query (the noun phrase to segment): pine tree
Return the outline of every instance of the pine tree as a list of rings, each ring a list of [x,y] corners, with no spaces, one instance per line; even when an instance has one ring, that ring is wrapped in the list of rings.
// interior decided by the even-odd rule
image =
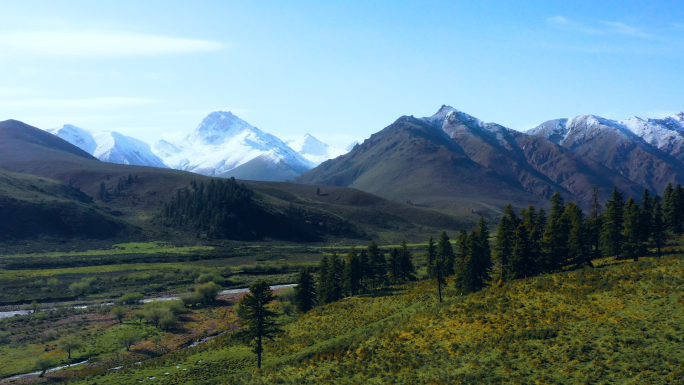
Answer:
[[[475,275],[475,281],[478,291],[485,286],[485,281],[489,280],[492,268],[492,254],[491,252],[489,226],[485,219],[481,216],[476,230],[478,246],[478,255],[470,254],[477,257],[470,263],[474,263]]]
[[[334,251],[328,263],[328,279],[327,277],[328,291],[328,303],[337,301],[343,298],[343,278],[345,267],[345,265]]]
[[[415,267],[412,260],[412,253],[408,248],[405,239],[401,242],[400,255],[400,272],[402,281],[413,280],[415,279]]]
[[[615,186],[612,193],[611,199],[606,202],[601,236],[603,247],[603,252],[605,256],[612,256],[616,259],[620,259],[621,255],[623,242],[624,206],[623,196]]]
[[[429,236],[428,243],[425,249],[425,255],[426,267],[429,278],[433,278],[431,274],[433,270],[437,255],[436,246],[432,236]]]
[[[552,272],[558,270],[567,264],[568,256],[568,226],[567,221],[563,214],[565,210],[565,206],[562,196],[557,192],[550,197],[551,209],[547,224],[544,231],[543,240],[545,256],[545,262],[542,267],[544,272]]]
[[[503,215],[500,220],[497,229],[496,241],[494,248],[494,257],[498,265],[498,277],[501,283],[510,279],[507,272],[510,262],[512,256],[515,233],[516,230],[509,216]]]
[[[258,355],[257,368],[261,368],[262,355],[263,351],[263,338],[272,339],[274,335],[281,332],[275,321],[277,314],[266,307],[267,304],[276,299],[267,282],[262,281],[254,283],[249,287],[250,293],[244,295],[241,299],[238,304],[239,323],[242,328],[240,332],[243,339],[253,346],[253,352]]]
[[[626,258],[632,258],[635,262],[643,252],[642,239],[640,232],[641,228],[641,213],[639,207],[634,200],[630,196],[625,205],[623,236],[624,241],[623,248],[623,253]]]
[[[662,205],[666,227],[670,230],[674,232],[675,228],[676,216],[676,211],[674,197],[674,189],[671,183],[668,183],[664,192]]]
[[[435,251],[435,259],[433,263],[429,265],[428,274],[437,286],[439,302],[441,303],[443,299],[443,290],[447,285],[447,276],[452,272],[448,271],[447,261],[444,256],[444,254],[440,254]],[[432,240],[432,237],[429,238]]]
[[[528,258],[533,261],[531,274],[535,274],[542,271],[546,263],[547,259],[542,249],[543,233],[539,227],[545,223],[545,218],[539,219],[539,217],[534,206],[530,206],[526,209],[522,209],[520,214],[521,218],[521,224],[526,227],[526,231],[529,238],[529,254]],[[542,209],[542,214],[544,213]]]
[[[642,200],[641,207],[639,228],[640,238],[640,242],[645,245],[648,244],[649,240],[651,236],[654,203],[652,198],[648,189],[644,189],[642,196]]]
[[[326,304],[331,302],[329,293],[330,287],[328,280],[329,276],[329,271],[328,267],[330,262],[328,258],[325,254],[319,263],[318,272],[318,286],[317,295],[319,304]]]
[[[455,256],[453,252],[453,249],[448,236],[444,230],[440,235],[438,239],[437,246],[437,258],[443,260],[449,275],[453,274],[454,268]]]
[[[370,274],[369,271],[370,267],[369,262],[368,253],[366,249],[363,247],[359,253],[359,260],[361,275],[361,290],[366,291],[368,285],[369,287],[369,282],[368,278]]]
[[[369,277],[372,283],[373,289],[379,286],[385,281],[387,276],[386,263],[385,255],[382,251],[378,246],[375,241],[372,241],[371,245],[368,246],[369,262],[369,271],[372,271],[372,277]]]
[[[347,256],[344,273],[344,282],[345,290],[349,295],[354,296],[358,294],[361,288],[361,284],[363,277],[363,267],[360,262],[355,246],[352,246]]]
[[[653,215],[651,236],[653,245],[656,249],[656,254],[659,259],[661,256],[661,249],[665,242],[666,236],[666,227],[664,222],[663,213],[662,207],[659,201],[656,200]]]
[[[301,270],[296,280],[296,285],[294,288],[294,302],[297,308],[300,313],[306,313],[316,306],[316,297],[317,297],[314,279],[313,275],[311,273],[309,267]]]
[[[591,267],[594,267],[592,261],[592,246],[590,236],[590,228],[581,209],[575,203],[568,203],[564,214],[568,220],[569,226],[569,240],[568,244],[569,256],[569,263],[580,266],[586,264]]]
[[[534,275],[536,269],[535,266],[535,261],[532,257],[529,232],[528,231],[527,226],[521,223],[517,227],[514,239],[511,258],[509,265],[509,269],[511,278],[518,279]]]
[[[392,283],[396,283],[401,277],[401,273],[400,266],[401,262],[400,257],[400,250],[396,248],[392,248],[387,259],[387,274],[389,279]]]
[[[675,188],[672,194],[672,199],[674,208],[673,223],[673,232],[676,234],[681,235],[683,231],[684,227],[684,188],[678,183]]]

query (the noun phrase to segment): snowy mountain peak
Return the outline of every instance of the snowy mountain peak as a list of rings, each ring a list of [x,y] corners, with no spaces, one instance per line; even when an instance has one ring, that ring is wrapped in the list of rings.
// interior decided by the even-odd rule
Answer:
[[[90,154],[94,152],[97,147],[97,145],[91,133],[84,129],[68,124],[64,124],[64,125],[46,130],[48,132],[63,139],[80,148]]]
[[[348,152],[349,151],[331,146],[322,142],[313,136],[307,133],[300,140],[293,140],[286,142],[288,146],[299,153],[307,159],[317,165],[331,158],[335,158]]]
[[[220,145],[230,139],[246,131],[255,131],[259,134],[263,134],[262,132],[230,112],[220,111],[215,111],[206,116],[193,132],[192,132],[184,139],[192,145]]]
[[[150,146],[146,143],[137,139],[112,131],[97,132],[93,137],[98,145],[92,155],[105,162],[134,165],[148,166],[164,168],[168,168],[160,158],[152,153]]]

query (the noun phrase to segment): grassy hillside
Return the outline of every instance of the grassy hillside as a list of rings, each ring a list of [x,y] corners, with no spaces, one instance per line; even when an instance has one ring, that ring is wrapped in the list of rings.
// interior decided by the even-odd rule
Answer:
[[[393,287],[368,295],[348,299],[316,309],[301,317],[281,317],[286,334],[267,344],[264,370],[254,371],[256,357],[227,334],[199,347],[177,351],[114,371],[92,368],[80,371],[70,383],[127,383],[155,378],[155,383],[263,384],[267,383],[302,384],[334,383],[339,384],[410,384],[499,383],[523,384],[610,383],[677,384],[684,374],[684,351],[679,347],[684,338],[684,260],[676,257],[633,262],[595,261],[597,267],[515,281],[501,288],[494,286],[466,297],[449,289],[444,303],[438,304],[432,283],[425,281]]]
[[[208,185],[212,178],[183,171],[106,163],[80,153],[77,148],[40,130],[16,121],[0,121],[0,166],[17,173],[30,174],[55,180],[74,187],[91,197],[96,198],[94,203],[105,212],[115,214],[118,221],[130,225],[136,232],[120,233],[110,239],[110,244],[137,241],[163,241],[186,245],[211,241],[197,238],[198,230],[190,226],[178,227],[166,227],[160,217],[164,205],[193,182]],[[453,231],[463,226],[469,227],[476,215],[470,213],[455,215],[401,203],[394,203],[354,189],[344,188],[330,189],[317,197],[316,186],[300,186],[284,183],[269,183],[249,182],[248,186],[255,191],[255,198],[262,224],[251,227],[250,241],[308,242],[336,242],[340,240],[364,242],[375,238],[386,243],[396,243],[400,238],[423,239],[427,235],[444,229]],[[7,248],[27,248],[41,252],[45,244],[67,250],[79,245],[76,238],[93,238],[76,231],[71,238],[66,236],[56,242],[6,243]],[[8,198],[17,199],[18,190],[5,188]],[[98,198],[103,182],[109,197],[102,199]],[[128,180],[130,175],[133,181],[117,192],[121,180]],[[67,246],[60,246],[60,242],[68,242]],[[33,222],[40,222],[39,216]],[[34,231],[33,236],[40,235]]]

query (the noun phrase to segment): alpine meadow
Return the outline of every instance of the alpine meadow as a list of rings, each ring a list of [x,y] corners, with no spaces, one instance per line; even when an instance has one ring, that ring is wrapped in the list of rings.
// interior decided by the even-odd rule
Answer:
[[[415,384],[684,384],[684,112],[683,75],[684,9],[676,2],[484,2],[260,2],[101,1],[58,0],[53,2],[4,2],[0,30],[0,384],[103,384]]]

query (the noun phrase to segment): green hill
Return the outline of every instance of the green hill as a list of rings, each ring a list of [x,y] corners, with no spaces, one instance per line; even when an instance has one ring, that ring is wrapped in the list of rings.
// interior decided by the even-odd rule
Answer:
[[[494,286],[474,294],[463,296],[451,289],[447,289],[447,299],[439,305],[432,283],[425,281],[395,287],[369,295],[350,298],[318,308],[299,318],[283,317],[285,334],[266,345],[264,370],[254,371],[256,358],[247,348],[232,339],[232,334],[226,334],[204,345],[171,353],[114,371],[103,369],[82,372],[88,377],[70,383],[128,383],[154,377],[159,384],[269,384],[273,383],[292,384],[443,384],[502,383],[525,384],[610,383],[677,384],[684,374],[684,352],[680,346],[684,338],[684,259],[664,258],[633,262],[595,261],[597,267],[514,281],[501,288]]]

